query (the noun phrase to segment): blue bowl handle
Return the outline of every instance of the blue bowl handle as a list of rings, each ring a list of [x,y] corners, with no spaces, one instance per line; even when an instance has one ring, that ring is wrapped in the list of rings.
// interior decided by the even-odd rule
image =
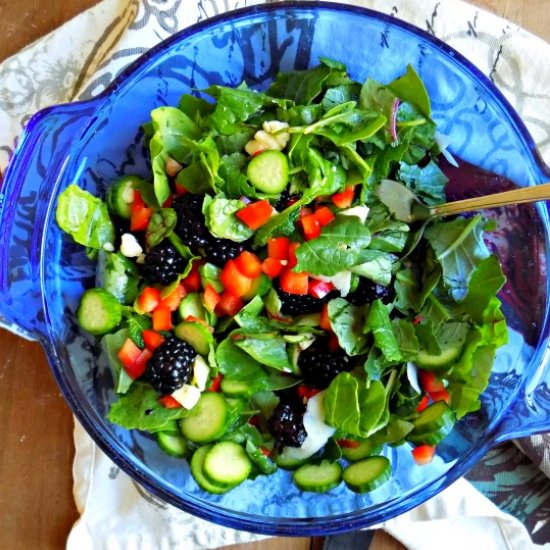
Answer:
[[[6,170],[0,185],[0,225],[2,232],[0,243],[0,322],[16,329],[29,338],[37,338],[45,329],[40,286],[41,250],[46,215],[51,205],[51,199],[70,154],[71,144],[77,141],[94,120],[101,100],[94,100],[57,106],[42,110],[30,119],[20,138],[13,156]]]

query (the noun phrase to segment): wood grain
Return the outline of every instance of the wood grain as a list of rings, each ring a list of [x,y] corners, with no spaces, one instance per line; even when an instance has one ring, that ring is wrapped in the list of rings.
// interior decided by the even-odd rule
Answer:
[[[73,451],[72,432],[72,417],[55,384],[40,346],[23,340],[0,330],[0,461],[0,547],[17,549],[36,548],[43,550],[64,548],[67,533],[78,515],[73,504],[71,471]],[[0,20],[3,24],[0,39],[0,60],[4,59],[85,9],[95,4],[98,0],[0,0]],[[515,22],[546,40],[550,40],[550,11],[546,0],[478,0],[471,2]],[[232,550],[321,550],[322,539],[299,538],[295,539],[273,539],[251,544],[229,547]],[[400,550],[404,547],[383,533],[378,531],[371,546],[372,550]]]

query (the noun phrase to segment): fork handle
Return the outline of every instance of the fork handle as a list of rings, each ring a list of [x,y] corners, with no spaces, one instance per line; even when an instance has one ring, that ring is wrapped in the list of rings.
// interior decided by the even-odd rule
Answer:
[[[550,182],[533,186],[473,198],[450,202],[430,208],[430,214],[436,216],[444,216],[479,210],[483,209],[509,205],[527,203],[550,199]]]

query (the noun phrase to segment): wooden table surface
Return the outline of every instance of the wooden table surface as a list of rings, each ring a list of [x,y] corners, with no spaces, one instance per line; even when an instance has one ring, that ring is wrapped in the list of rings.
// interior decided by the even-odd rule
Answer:
[[[0,430],[2,441],[0,445],[0,548],[45,550],[63,548],[68,533],[77,516],[72,495],[73,419],[51,375],[43,352],[40,346],[0,330]],[[15,53],[27,44],[44,35],[83,10],[97,3],[95,0],[0,0],[0,20],[3,28],[0,37],[0,61]],[[550,13],[547,0],[473,0],[474,4],[484,7],[521,25],[550,42]],[[236,546],[232,550],[296,550],[321,549],[323,540],[303,538],[299,539],[273,539],[254,544]],[[379,531],[371,548],[378,550],[403,548]]]

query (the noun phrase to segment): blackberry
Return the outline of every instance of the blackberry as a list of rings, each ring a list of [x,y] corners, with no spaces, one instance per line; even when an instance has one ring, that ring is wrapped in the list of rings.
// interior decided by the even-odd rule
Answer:
[[[274,205],[275,209],[280,212],[286,209],[290,205],[292,200],[298,198],[297,195],[291,195],[288,187],[282,191]]]
[[[289,315],[293,316],[321,312],[323,304],[327,302],[338,295],[338,293],[334,291],[330,293],[322,299],[318,299],[308,294],[306,295],[300,295],[287,293],[282,291],[278,283],[274,282],[274,287],[278,295],[281,302],[281,313],[284,315]]]
[[[386,287],[364,277],[360,277],[358,287],[346,297],[346,300],[354,305],[359,306],[372,302],[377,299],[381,299],[384,304],[389,304],[395,297],[395,291],[392,283]]]
[[[354,368],[349,356],[343,350],[331,351],[328,346],[328,338],[324,338],[318,338],[312,345],[301,352],[298,357],[298,365],[304,379],[305,383],[316,388],[322,389],[326,388],[335,377],[342,372],[349,372]]]
[[[244,243],[239,243],[226,239],[219,239],[212,237],[211,238],[207,245],[203,246],[204,255],[207,261],[219,267],[223,267],[227,261],[236,257],[246,249]]]
[[[202,213],[203,196],[190,193],[186,194],[177,198],[173,201],[172,206],[177,215],[177,222],[174,231],[186,245],[194,248],[206,246],[212,238],[206,226],[204,216]]]
[[[191,345],[184,341],[174,337],[170,337],[162,343],[159,347],[155,349],[151,358],[148,362],[145,372],[145,377],[153,387],[155,389],[162,394],[170,394],[188,382],[191,377],[192,371],[192,367],[196,354]]]
[[[276,407],[268,420],[268,430],[276,441],[278,447],[290,446],[291,447],[300,447],[307,435],[303,422],[303,416],[305,408],[302,404],[294,402],[287,402],[281,401]]]
[[[140,266],[142,275],[150,282],[166,285],[177,279],[178,275],[185,270],[186,262],[169,241],[165,240],[160,244],[150,250],[145,256],[144,261]]]

